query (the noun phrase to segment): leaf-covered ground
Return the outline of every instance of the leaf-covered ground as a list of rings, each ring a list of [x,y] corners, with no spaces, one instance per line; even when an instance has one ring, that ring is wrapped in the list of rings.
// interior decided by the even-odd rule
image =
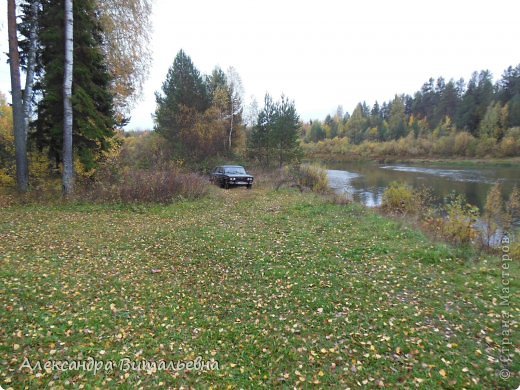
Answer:
[[[475,263],[461,259],[459,250],[432,243],[419,233],[356,206],[335,205],[308,194],[254,190],[219,190],[207,199],[164,206],[17,206],[0,210],[0,381],[2,388],[85,387],[147,388],[213,385],[233,388],[307,386],[354,388],[365,385],[373,387],[438,388],[516,388],[519,382],[518,326],[514,320],[518,314],[519,273],[516,266],[509,270],[509,306],[501,306],[504,285],[499,260],[483,259]],[[91,357],[98,361],[143,360],[187,361],[198,356],[219,361],[219,371],[140,371],[102,370],[98,372],[77,370],[19,370],[26,357],[33,365],[38,361],[80,361]],[[513,362],[500,362],[500,348],[508,337]],[[508,335],[504,333],[503,311],[510,314]],[[499,377],[503,368],[513,373],[507,381]]]

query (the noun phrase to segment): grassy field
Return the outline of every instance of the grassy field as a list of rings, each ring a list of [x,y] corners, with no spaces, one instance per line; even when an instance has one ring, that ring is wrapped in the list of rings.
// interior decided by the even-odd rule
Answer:
[[[470,257],[459,250],[431,242],[420,233],[355,205],[339,206],[313,195],[289,191],[245,190],[215,190],[207,199],[181,202],[168,206],[107,206],[85,205],[43,206],[14,206],[0,210],[0,383],[4,388],[85,387],[147,388],[191,386],[242,387],[353,387],[496,388],[515,388],[519,383],[518,323],[507,323],[511,335],[503,334],[503,312],[518,316],[519,275],[516,261],[507,278],[510,291],[509,306],[501,306],[504,285],[499,260]],[[121,361],[189,361],[198,357],[218,361],[219,370],[126,370]],[[106,366],[98,370],[38,369],[36,362],[85,362],[90,358]],[[508,338],[513,362],[500,363],[500,348]],[[500,371],[507,368],[513,375],[506,380],[500,378]],[[35,371],[23,366],[26,358]]]

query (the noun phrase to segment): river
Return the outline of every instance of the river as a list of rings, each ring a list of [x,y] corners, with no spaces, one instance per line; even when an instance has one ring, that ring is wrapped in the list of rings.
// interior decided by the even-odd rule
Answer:
[[[415,188],[423,186],[431,188],[439,204],[453,191],[464,194],[469,203],[483,209],[489,189],[499,180],[502,184],[504,200],[508,198],[515,184],[520,188],[520,166],[503,166],[477,165],[468,167],[432,165],[390,164],[380,164],[369,162],[340,163],[327,166],[330,186],[337,192],[346,194],[354,200],[360,202],[369,207],[381,206],[383,193],[389,184],[394,181],[404,182]]]

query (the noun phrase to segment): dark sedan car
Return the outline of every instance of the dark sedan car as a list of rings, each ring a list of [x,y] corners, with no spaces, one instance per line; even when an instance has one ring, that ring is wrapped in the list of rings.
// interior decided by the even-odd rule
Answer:
[[[229,188],[233,186],[245,186],[249,189],[251,189],[253,183],[254,177],[248,174],[242,166],[223,165],[225,166],[219,166],[214,169],[210,176],[210,181],[218,185],[222,188]]]

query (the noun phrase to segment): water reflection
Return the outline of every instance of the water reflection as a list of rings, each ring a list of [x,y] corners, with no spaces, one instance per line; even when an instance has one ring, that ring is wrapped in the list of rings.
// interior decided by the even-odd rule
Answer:
[[[487,194],[491,186],[498,181],[502,182],[504,198],[508,198],[514,185],[520,186],[520,167],[490,167],[482,166],[467,168],[457,168],[437,166],[426,166],[397,164],[383,166],[373,163],[343,163],[328,167],[334,168],[328,171],[331,187],[339,193],[347,194],[356,201],[360,202],[369,207],[381,206],[383,192],[392,181],[404,182],[415,188],[423,186],[431,188],[438,203],[442,203],[443,199],[453,191],[465,195],[469,203],[478,206],[481,210],[485,203]]]

